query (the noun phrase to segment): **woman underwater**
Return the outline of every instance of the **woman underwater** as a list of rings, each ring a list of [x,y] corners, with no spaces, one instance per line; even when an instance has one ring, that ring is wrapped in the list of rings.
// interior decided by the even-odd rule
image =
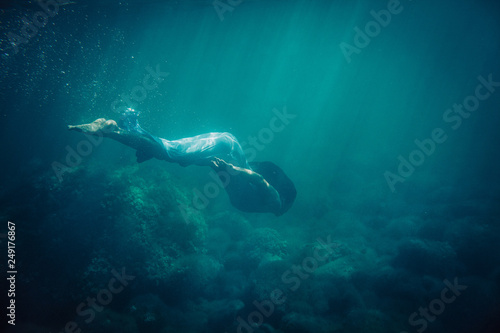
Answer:
[[[187,166],[192,164],[212,167],[221,180],[233,206],[242,211],[249,212],[269,212],[279,216],[283,214],[291,207],[296,196],[296,190],[293,183],[280,168],[271,162],[248,162],[239,143],[232,134],[225,132],[214,132],[177,140],[168,140],[154,136],[141,128],[138,122],[139,112],[129,108],[122,115],[118,121],[100,118],[88,124],[68,126],[69,130],[76,130],[87,134],[108,137],[135,149],[138,163],[154,158]]]

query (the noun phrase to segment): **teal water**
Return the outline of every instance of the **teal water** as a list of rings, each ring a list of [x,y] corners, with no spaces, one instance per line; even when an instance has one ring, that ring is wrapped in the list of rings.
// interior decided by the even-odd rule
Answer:
[[[500,109],[500,7],[493,1],[294,1],[129,1],[77,1],[47,8],[47,24],[30,31],[21,20],[25,16],[30,22],[44,8],[33,2],[14,1],[1,7],[1,152],[3,157],[0,192],[2,221],[15,221],[18,230],[17,327],[1,323],[15,332],[60,331],[73,320],[83,332],[424,332],[494,332],[498,329],[500,264],[497,248],[499,230],[499,161],[495,154],[499,141]],[[137,165],[133,150],[110,140],[91,145],[91,152],[68,159],[68,151],[77,151],[85,136],[65,130],[68,124],[87,123],[101,117],[116,119],[124,106],[141,110],[141,125],[151,133],[170,140],[211,132],[230,132],[238,138],[250,160],[276,162],[294,182],[299,195],[290,211],[278,218],[270,214],[242,213],[231,206],[223,188],[200,205],[200,195],[207,197],[206,186],[213,183],[208,168],[180,166],[153,160]],[[74,309],[108,285],[113,270],[123,267],[137,277],[89,322]],[[448,303],[441,299],[441,291],[455,280],[468,287]],[[319,241],[329,237],[336,245],[325,261],[313,257]],[[287,296],[284,303],[258,310],[277,288]],[[418,312],[420,308],[431,307],[431,320]],[[304,271],[285,274],[300,264]],[[43,305],[39,313],[28,310]]]

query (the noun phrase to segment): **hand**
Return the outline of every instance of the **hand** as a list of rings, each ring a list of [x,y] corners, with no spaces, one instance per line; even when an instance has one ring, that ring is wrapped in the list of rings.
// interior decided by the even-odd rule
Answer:
[[[231,164],[227,162],[222,159],[217,157],[213,157],[210,161],[210,166],[216,169],[229,168],[233,168],[235,167]]]

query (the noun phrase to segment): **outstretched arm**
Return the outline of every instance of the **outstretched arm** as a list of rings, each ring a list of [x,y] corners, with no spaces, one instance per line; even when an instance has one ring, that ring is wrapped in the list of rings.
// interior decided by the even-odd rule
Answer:
[[[229,196],[232,204],[237,208],[243,211],[260,212],[271,212],[278,215],[281,208],[281,200],[279,195],[275,188],[268,183],[260,174],[251,170],[232,165],[219,158],[216,157],[212,159],[210,166],[217,172],[223,183],[226,183],[225,189]]]

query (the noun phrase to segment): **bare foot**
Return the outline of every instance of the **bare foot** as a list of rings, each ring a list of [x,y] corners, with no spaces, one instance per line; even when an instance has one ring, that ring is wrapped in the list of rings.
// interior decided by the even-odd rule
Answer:
[[[119,128],[115,120],[107,120],[104,118],[100,118],[88,124],[74,125],[68,125],[68,129],[89,134],[94,135],[98,134],[98,132],[113,132],[118,130]]]

